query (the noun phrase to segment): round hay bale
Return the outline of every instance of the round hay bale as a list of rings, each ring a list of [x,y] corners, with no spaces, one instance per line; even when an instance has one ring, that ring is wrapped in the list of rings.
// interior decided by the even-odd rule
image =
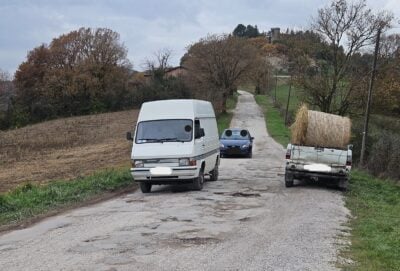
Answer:
[[[291,131],[291,136],[292,140],[291,140],[293,144],[300,145],[305,144],[302,142],[305,142],[306,138],[308,123],[308,110],[307,106],[303,104],[298,110],[296,116],[294,124],[290,127]]]
[[[308,110],[306,106],[302,104],[296,115],[295,123],[291,126],[292,140],[291,140],[293,144],[300,145],[339,148],[346,148],[350,140],[351,132],[351,122],[349,118],[317,111]]]

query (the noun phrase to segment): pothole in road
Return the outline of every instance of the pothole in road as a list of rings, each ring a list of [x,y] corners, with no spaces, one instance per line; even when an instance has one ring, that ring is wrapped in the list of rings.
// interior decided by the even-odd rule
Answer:
[[[258,193],[248,192],[242,192],[238,191],[240,192],[227,193],[229,192],[214,192],[214,194],[219,195],[225,195],[237,197],[258,197],[262,196]]]
[[[231,195],[237,197],[258,197],[262,196],[258,193],[246,192],[234,192],[236,193],[232,193]]]
[[[193,222],[193,220],[189,219],[178,219],[177,217],[173,217],[172,216],[165,218],[161,219],[162,222],[178,222],[176,221],[181,222]]]
[[[91,238],[85,240],[82,242],[88,242],[86,243],[92,242],[104,240],[108,239],[111,236],[105,235],[107,236],[95,236]]]
[[[199,198],[195,198],[196,200],[207,201],[214,201],[214,199],[202,197],[197,197]]]
[[[203,245],[207,244],[220,242],[220,240],[216,238],[212,237],[192,237],[188,238],[179,238],[177,239],[179,243],[181,243],[185,245]]]
[[[252,218],[250,217],[245,217],[240,219],[239,220],[239,221],[244,222],[248,221]]]
[[[143,199],[142,199],[131,199],[124,201],[127,203],[139,202],[142,203],[147,201]]]

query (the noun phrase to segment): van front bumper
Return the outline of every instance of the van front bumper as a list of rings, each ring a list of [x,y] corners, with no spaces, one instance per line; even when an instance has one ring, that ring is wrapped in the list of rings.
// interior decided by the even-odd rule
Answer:
[[[190,166],[186,167],[171,167],[171,174],[165,175],[154,175],[150,172],[151,168],[131,168],[130,172],[136,182],[143,182],[143,181],[152,183],[156,184],[157,183],[163,184],[174,183],[192,182],[192,180],[198,176],[199,171],[196,166]]]

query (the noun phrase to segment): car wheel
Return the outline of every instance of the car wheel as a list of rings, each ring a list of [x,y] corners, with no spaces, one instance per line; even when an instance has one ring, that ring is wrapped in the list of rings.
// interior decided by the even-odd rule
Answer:
[[[247,156],[248,158],[252,158],[252,150],[250,150]]]
[[[210,181],[216,181],[218,180],[219,172],[219,168],[218,161],[217,159],[216,164],[214,168],[210,173]]]
[[[142,192],[143,193],[147,193],[151,192],[151,190],[152,184],[144,182],[140,182],[140,188]]]
[[[346,178],[342,179],[341,179],[338,184],[338,188],[342,191],[345,191],[343,192],[347,191],[348,187],[348,179]]]
[[[285,186],[288,187],[292,187],[294,184],[294,179],[293,175],[287,172],[285,172]]]
[[[198,191],[202,190],[204,182],[204,169],[202,168],[199,173],[198,177],[194,179],[193,188],[193,189]]]

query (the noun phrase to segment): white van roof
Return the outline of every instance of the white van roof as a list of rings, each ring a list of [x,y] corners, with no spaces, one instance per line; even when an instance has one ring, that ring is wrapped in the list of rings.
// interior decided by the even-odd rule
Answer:
[[[184,119],[205,118],[210,117],[215,118],[215,114],[211,103],[207,101],[200,100],[186,99],[176,99],[174,100],[163,100],[147,102],[143,103],[138,117],[138,122],[143,121],[159,119]]]

